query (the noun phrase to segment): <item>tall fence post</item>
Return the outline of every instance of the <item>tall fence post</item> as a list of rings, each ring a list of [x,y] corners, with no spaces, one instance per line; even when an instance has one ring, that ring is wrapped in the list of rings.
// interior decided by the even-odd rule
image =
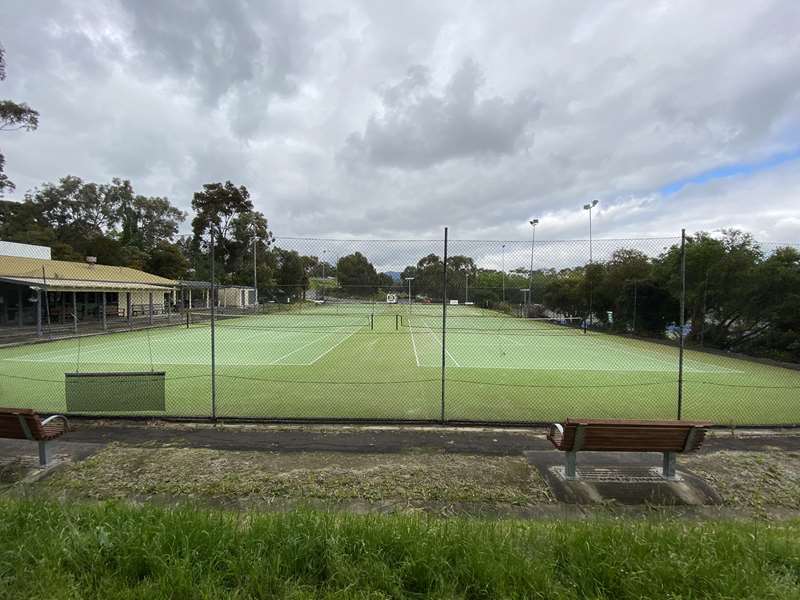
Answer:
[[[677,419],[681,421],[682,415],[683,391],[684,356],[685,336],[684,323],[685,325],[685,305],[686,283],[686,255],[685,242],[686,240],[685,229],[682,229],[681,236],[681,251],[680,274],[681,287],[680,302],[679,341],[678,389],[677,404]]]
[[[448,246],[448,228],[444,227],[444,234],[443,271],[442,307],[442,357],[441,362],[442,366],[441,371],[441,407],[440,420],[443,425],[445,421],[445,397],[446,375],[446,324],[447,302],[447,268]]]
[[[216,420],[216,374],[215,351],[215,256],[215,250],[213,224],[212,222],[210,229],[211,247],[211,288],[210,293],[211,297],[210,301],[211,331],[211,415],[213,420]]]

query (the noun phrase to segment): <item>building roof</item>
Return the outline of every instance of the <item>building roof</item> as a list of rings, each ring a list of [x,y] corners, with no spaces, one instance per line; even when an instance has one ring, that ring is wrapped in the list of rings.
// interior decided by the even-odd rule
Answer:
[[[114,290],[159,289],[175,287],[176,282],[132,268],[106,265],[94,265],[86,263],[8,256],[0,256],[0,280],[13,283],[56,290]]]
[[[46,259],[51,259],[51,248],[47,246],[34,245],[0,240],[0,256],[9,256],[24,257]]]
[[[174,282],[176,286],[194,289],[211,289],[211,283],[207,281],[191,280],[179,280]],[[239,289],[252,290],[254,289],[252,285],[238,284],[217,284],[215,289]]]
[[[190,280],[179,280],[175,283],[181,287],[189,288],[194,289],[211,289],[211,283],[206,281]]]

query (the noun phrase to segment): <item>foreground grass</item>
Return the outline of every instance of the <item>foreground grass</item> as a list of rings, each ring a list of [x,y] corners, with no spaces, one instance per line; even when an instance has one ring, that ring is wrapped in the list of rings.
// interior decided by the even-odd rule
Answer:
[[[360,516],[306,512],[258,515],[132,507],[123,504],[65,505],[36,501],[0,501],[0,596],[7,598],[369,598],[800,598],[800,523],[776,525],[726,522],[695,524],[656,521],[542,522],[451,520],[404,516]]]

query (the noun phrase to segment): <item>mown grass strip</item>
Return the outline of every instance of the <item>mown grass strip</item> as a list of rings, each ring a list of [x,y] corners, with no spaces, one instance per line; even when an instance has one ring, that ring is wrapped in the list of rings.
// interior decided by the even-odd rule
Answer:
[[[791,598],[800,597],[800,523],[772,523],[647,521],[537,522],[441,519],[419,516],[362,516],[313,512],[278,514],[245,514],[129,506],[122,504],[87,505],[8,500],[0,502],[0,596],[7,599],[26,598],[321,598]]]

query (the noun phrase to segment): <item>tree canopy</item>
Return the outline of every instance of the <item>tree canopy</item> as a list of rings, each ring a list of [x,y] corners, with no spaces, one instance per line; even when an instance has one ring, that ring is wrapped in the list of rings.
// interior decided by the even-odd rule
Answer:
[[[24,102],[20,103],[10,100],[0,100],[0,132],[6,132],[20,130],[31,131],[38,128],[39,113]],[[5,191],[14,191],[15,186],[5,173],[5,156],[0,148],[0,199],[4,196]],[[7,73],[4,48],[0,44],[0,81],[5,81]]]

